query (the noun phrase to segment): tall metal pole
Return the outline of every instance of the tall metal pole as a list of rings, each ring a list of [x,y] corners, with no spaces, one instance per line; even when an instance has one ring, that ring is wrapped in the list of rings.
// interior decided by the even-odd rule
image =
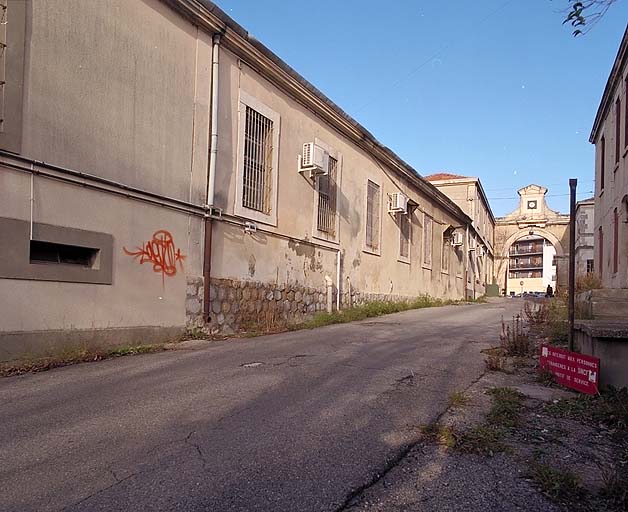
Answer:
[[[575,253],[576,221],[575,217],[576,209],[576,197],[577,179],[573,178],[569,180],[570,192],[570,218],[569,231],[570,235],[569,244],[569,270],[568,280],[569,284],[568,297],[568,323],[569,329],[568,336],[569,350],[574,351],[574,330],[575,308]]]

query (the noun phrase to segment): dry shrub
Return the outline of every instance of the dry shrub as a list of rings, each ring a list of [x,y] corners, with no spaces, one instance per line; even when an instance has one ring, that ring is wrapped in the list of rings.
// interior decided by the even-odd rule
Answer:
[[[587,274],[577,276],[576,283],[576,293],[584,292],[589,290],[598,289],[602,288],[602,282],[598,273],[585,273]]]
[[[500,337],[500,345],[506,355],[511,356],[527,356],[531,350],[531,343],[527,333],[524,332],[523,321],[518,314],[513,319],[512,324],[505,322],[502,317],[502,331]]]
[[[549,309],[546,301],[539,302],[525,301],[523,311],[524,317],[529,324],[535,326],[543,325],[547,322],[549,314]]]
[[[487,370],[492,371],[498,371],[508,373],[506,365],[506,358],[499,353],[489,353],[485,361],[485,365]]]

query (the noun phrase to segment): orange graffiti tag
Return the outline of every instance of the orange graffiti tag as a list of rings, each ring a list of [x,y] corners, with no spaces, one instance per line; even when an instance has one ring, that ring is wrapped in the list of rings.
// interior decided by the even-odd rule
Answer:
[[[175,276],[177,272],[177,261],[182,271],[183,267],[182,261],[187,257],[181,253],[180,249],[176,248],[171,233],[165,230],[158,230],[153,234],[152,239],[143,243],[141,247],[137,247],[135,251],[131,251],[123,247],[124,252],[135,259],[139,259],[139,264],[152,263],[153,267],[153,271],[162,275],[162,280],[167,276]]]

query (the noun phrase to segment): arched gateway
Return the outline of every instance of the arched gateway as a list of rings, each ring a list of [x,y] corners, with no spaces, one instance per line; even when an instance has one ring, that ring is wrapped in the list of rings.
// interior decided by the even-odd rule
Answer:
[[[545,198],[547,188],[532,184],[519,190],[520,202],[519,207],[510,214],[496,220],[495,235],[496,277],[502,292],[511,293],[545,291],[548,283],[555,289],[567,285],[568,252],[569,242],[569,216],[556,212],[548,207]]]

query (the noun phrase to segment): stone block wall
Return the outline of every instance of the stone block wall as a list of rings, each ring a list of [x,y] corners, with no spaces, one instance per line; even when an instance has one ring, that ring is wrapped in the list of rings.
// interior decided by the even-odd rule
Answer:
[[[204,294],[203,277],[187,276],[187,282],[185,308],[186,312],[186,325],[187,329],[194,329],[203,328],[205,324],[203,317],[203,296]]]
[[[266,283],[248,280],[222,279],[215,278],[211,280],[209,291],[210,305],[210,322],[206,325],[203,319],[203,279],[199,277],[188,277],[187,284],[186,309],[187,329],[202,328],[210,333],[226,335],[246,331],[272,331],[310,319],[316,312],[327,311],[327,292],[325,287],[317,288],[309,287],[299,284],[286,284]],[[375,302],[407,302],[417,298],[393,294],[367,293],[353,290],[341,292],[340,302],[343,309]],[[333,310],[336,310],[336,288],[333,287],[332,300]]]
[[[315,313],[326,309],[327,298],[326,289],[308,287],[298,284],[278,284],[244,280],[212,279],[209,291],[211,310],[211,318],[208,327],[211,332],[216,333],[229,334],[240,331],[263,330],[268,331],[305,320]]]

